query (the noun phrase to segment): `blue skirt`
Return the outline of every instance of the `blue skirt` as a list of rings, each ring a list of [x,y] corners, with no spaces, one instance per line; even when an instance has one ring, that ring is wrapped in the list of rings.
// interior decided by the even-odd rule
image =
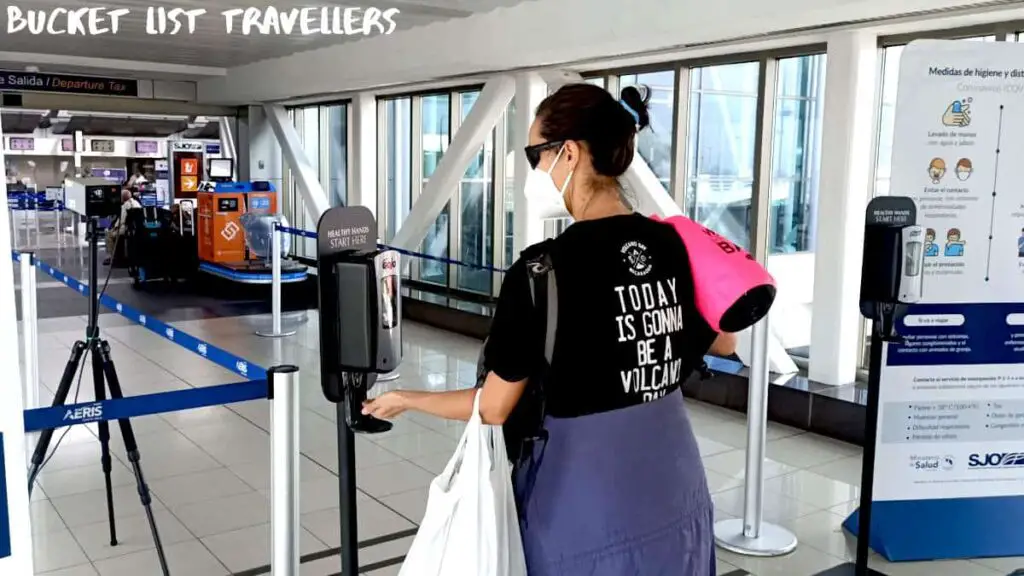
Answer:
[[[529,576],[712,576],[716,574],[713,532],[713,508],[697,444],[684,408],[683,395],[677,391],[657,401],[614,411],[570,419],[547,418],[548,439],[521,511],[521,524]]]

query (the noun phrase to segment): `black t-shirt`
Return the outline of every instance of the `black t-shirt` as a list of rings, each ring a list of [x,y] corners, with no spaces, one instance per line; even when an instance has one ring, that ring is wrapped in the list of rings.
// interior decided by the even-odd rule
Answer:
[[[717,335],[695,309],[692,276],[685,247],[673,228],[639,215],[625,215],[574,223],[551,243],[550,251],[558,285],[558,321],[551,370],[545,384],[547,414],[554,417],[573,417],[618,409],[658,399],[676,390],[699,364]],[[485,352],[486,368],[508,382],[528,379],[543,352],[544,332],[532,302],[525,262],[520,258],[506,274]]]

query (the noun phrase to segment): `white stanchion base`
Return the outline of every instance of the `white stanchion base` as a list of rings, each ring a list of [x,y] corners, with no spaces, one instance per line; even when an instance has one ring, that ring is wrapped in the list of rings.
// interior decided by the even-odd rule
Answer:
[[[379,382],[390,382],[395,380],[399,378],[400,374],[398,370],[394,371],[380,375],[377,380]]]
[[[267,331],[257,330],[255,333],[257,336],[271,338],[276,338],[287,337],[295,335],[298,332],[293,330],[289,331],[283,331],[279,333],[275,333],[271,331]]]
[[[796,535],[781,527],[767,523],[761,523],[760,534],[757,538],[749,538],[744,535],[744,519],[732,519],[716,522],[714,526],[715,541],[718,546],[726,550],[740,555],[760,557],[773,557],[788,554],[795,550],[797,543]]]

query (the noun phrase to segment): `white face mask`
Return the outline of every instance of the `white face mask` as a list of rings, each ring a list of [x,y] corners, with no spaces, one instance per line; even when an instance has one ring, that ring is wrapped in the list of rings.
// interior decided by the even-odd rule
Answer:
[[[573,173],[571,170],[560,190],[556,185],[550,173],[564,150],[564,146],[558,153],[551,167],[547,172],[538,168],[532,170],[527,174],[524,193],[530,204],[530,214],[534,217],[546,220],[571,218],[572,214],[568,211],[564,198],[564,193],[572,178]]]

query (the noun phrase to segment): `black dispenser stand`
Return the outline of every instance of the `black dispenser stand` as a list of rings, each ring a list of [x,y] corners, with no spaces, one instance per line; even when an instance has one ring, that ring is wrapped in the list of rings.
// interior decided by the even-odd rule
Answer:
[[[379,277],[376,222],[372,213],[363,206],[332,208],[323,214],[318,224],[318,287],[320,324],[321,387],[326,398],[336,404],[338,451],[338,469],[342,576],[359,575],[358,530],[355,433],[384,433],[392,428],[392,423],[361,414],[363,405],[379,373],[394,371],[401,359],[400,313],[396,312],[386,320],[382,317],[391,313],[382,310],[380,292],[383,282]],[[397,279],[388,277],[389,286],[397,286]]]
[[[910,266],[918,275],[923,274],[922,265],[911,266],[908,260],[920,257],[920,254],[904,254],[902,231],[916,224],[916,205],[912,199],[902,196],[875,197],[867,206],[860,292],[860,309],[863,316],[872,322],[870,342],[860,501],[857,522],[857,541],[855,562],[843,564],[822,572],[816,576],[884,576],[884,574],[869,567],[872,519],[873,489],[875,470],[877,431],[879,418],[881,374],[886,345],[903,342],[896,332],[897,321],[906,313],[910,301],[900,302],[904,279],[904,268]]]

